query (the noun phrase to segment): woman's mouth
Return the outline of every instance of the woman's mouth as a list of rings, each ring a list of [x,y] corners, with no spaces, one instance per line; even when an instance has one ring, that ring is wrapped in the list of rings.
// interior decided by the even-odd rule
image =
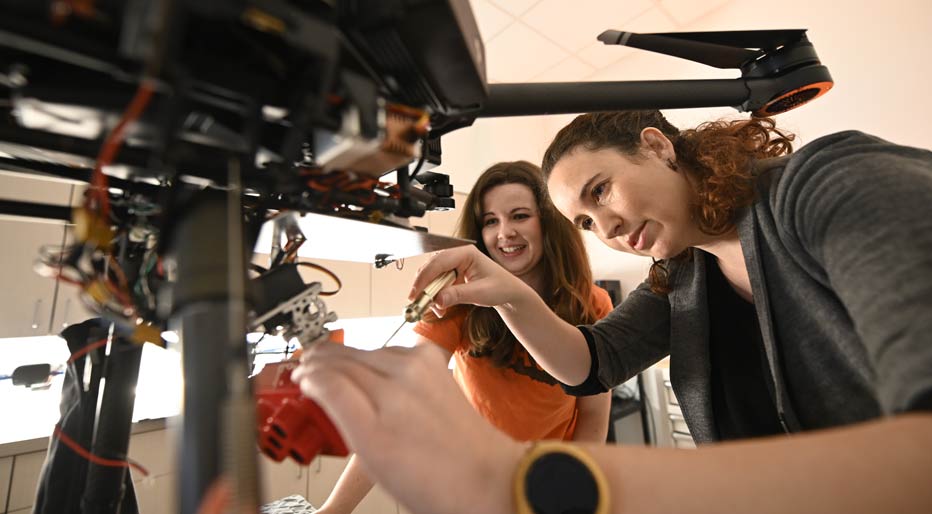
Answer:
[[[511,245],[507,246],[499,247],[499,251],[506,257],[511,257],[519,255],[527,248],[527,245]]]
[[[639,251],[643,250],[646,242],[645,239],[645,228],[648,221],[644,221],[637,229],[628,236],[626,241],[630,248],[634,250]]]

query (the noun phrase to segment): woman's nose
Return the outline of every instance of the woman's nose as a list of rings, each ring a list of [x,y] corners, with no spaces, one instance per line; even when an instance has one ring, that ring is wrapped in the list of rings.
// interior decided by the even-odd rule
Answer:
[[[595,223],[597,232],[600,237],[605,240],[613,239],[618,236],[622,225],[621,221],[615,217],[603,212],[593,215],[593,219]]]
[[[516,231],[513,225],[509,223],[505,222],[500,224],[499,229],[498,238],[506,239],[515,235]]]

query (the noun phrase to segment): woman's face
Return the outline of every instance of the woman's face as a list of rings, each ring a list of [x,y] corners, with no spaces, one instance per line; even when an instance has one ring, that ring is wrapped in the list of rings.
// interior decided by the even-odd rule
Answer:
[[[619,251],[661,259],[673,257],[696,243],[701,236],[691,214],[692,190],[684,172],[671,169],[662,150],[644,152],[636,162],[616,149],[588,150],[578,147],[560,159],[554,167],[548,181],[548,187],[553,202],[559,211],[579,228],[592,231],[608,246]]]
[[[543,256],[543,239],[538,208],[532,190],[523,184],[510,183],[496,186],[485,192],[482,199],[482,239],[492,259],[510,272],[526,281],[540,271],[539,265]]]

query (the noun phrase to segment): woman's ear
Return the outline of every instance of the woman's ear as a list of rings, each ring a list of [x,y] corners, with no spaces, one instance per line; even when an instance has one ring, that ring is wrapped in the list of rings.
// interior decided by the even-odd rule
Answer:
[[[653,152],[659,158],[664,161],[675,161],[676,156],[672,142],[658,129],[654,127],[647,127],[642,130],[640,136],[641,147],[647,152]]]

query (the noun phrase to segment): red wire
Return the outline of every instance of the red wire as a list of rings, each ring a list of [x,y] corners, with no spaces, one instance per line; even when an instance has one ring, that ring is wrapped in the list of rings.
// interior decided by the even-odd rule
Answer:
[[[88,461],[98,465],[110,467],[131,467],[137,470],[144,476],[148,476],[149,472],[141,465],[130,460],[121,460],[104,458],[93,454],[82,447],[63,432],[59,424],[55,424],[53,436],[57,438],[76,453]]]
[[[65,276],[59,272],[54,278],[59,281],[72,285],[80,287],[83,287],[84,284],[81,282]]]
[[[103,171],[103,167],[112,163],[123,141],[125,129],[140,116],[151,98],[153,91],[152,86],[148,81],[142,80],[132,100],[118,123],[108,135],[98,155],[92,177],[93,192],[98,202],[99,212],[105,219],[109,212],[108,180]]]
[[[108,338],[104,338],[104,339],[91,343],[77,351],[73,353],[67,361],[68,365],[72,363],[79,358],[84,355],[91,351],[104,345],[108,342]]]

